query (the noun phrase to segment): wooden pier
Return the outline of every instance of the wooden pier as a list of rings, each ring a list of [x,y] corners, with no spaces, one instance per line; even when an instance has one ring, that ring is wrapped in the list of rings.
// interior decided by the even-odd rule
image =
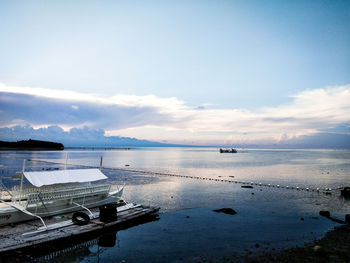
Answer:
[[[72,214],[68,214],[63,216],[56,216],[45,220],[48,227],[48,230],[43,227],[39,220],[31,221],[11,226],[0,227],[0,253],[11,253],[17,250],[27,249],[49,243],[63,241],[67,239],[76,238],[89,234],[103,232],[112,228],[116,229],[125,227],[126,224],[131,226],[143,218],[156,215],[160,208],[131,204],[125,204],[117,208],[117,219],[118,220],[106,223],[100,221],[98,209],[92,210],[93,216],[89,223],[85,225],[77,225],[72,222]]]

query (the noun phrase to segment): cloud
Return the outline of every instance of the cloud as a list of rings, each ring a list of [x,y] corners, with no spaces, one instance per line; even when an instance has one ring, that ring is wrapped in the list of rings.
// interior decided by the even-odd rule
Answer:
[[[278,145],[282,147],[297,148],[329,148],[346,149],[350,149],[350,134],[334,133],[326,133],[322,132],[317,134],[309,135],[305,135],[295,138],[284,138],[280,141]]]
[[[136,106],[131,106],[123,104],[102,102],[98,99],[93,102],[90,100],[84,100],[81,96],[77,96],[63,99],[62,98],[56,99],[48,97],[37,95],[19,93],[1,92],[0,97],[0,126],[5,127],[25,123],[35,126],[56,125],[61,125],[67,127],[77,127],[88,126],[94,128],[115,129],[119,129],[145,125],[150,124],[162,124],[171,121],[172,116],[161,111],[154,107],[144,105]]]
[[[154,95],[140,96],[118,94],[109,98],[92,94],[84,94],[70,91],[25,87],[8,86],[0,83],[0,127],[7,127],[28,124],[34,127],[46,127],[52,125],[58,125],[66,129],[85,126],[95,129],[104,129],[108,135],[123,135],[160,141],[165,140],[178,143],[187,142],[208,144],[210,142],[217,144],[242,142],[249,143],[271,143],[293,138],[315,134],[329,130],[342,125],[349,127],[350,119],[350,85],[323,88],[305,91],[292,95],[290,103],[278,106],[262,108],[254,111],[239,109],[215,109],[208,107],[192,107],[177,98],[160,98]]]

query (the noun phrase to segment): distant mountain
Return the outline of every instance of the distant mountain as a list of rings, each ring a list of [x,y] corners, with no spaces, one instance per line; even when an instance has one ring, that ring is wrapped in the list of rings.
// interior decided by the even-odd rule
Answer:
[[[273,144],[241,144],[229,145],[229,147],[244,148],[268,148],[275,149],[273,148],[294,149],[350,149],[350,134],[331,133],[324,132],[311,135],[306,135],[298,137],[282,140]],[[221,146],[225,148],[225,145]]]
[[[55,141],[59,140],[64,146],[71,147],[160,147],[181,146],[178,145],[156,142],[145,140],[139,140],[135,138],[115,136],[106,136],[104,129],[91,129],[87,127],[79,128],[73,128],[68,131],[64,131],[60,126],[51,126],[44,128],[35,129],[28,125],[24,126],[20,126],[0,128],[0,140],[7,141],[14,141],[32,138],[44,141]]]
[[[65,144],[66,146],[77,147],[82,146],[89,147],[87,146],[96,147],[163,147],[178,146],[173,144],[168,144],[156,142],[145,140],[141,140],[134,138],[129,137],[111,136],[106,136],[102,139],[94,139],[84,140],[84,138],[82,138],[71,140],[65,140]]]
[[[79,128],[72,128],[67,131],[58,126],[51,126],[44,128],[35,129],[28,125],[24,126],[17,126],[0,128],[0,140],[7,141],[15,141],[32,138],[43,141],[58,141],[68,147],[177,147],[188,147],[188,145],[171,144],[138,139],[129,137],[111,136],[106,136],[104,129],[92,129],[87,127]],[[251,148],[324,148],[350,149],[350,131],[347,125],[345,128],[317,133],[315,134],[291,138],[287,138],[272,144],[234,144],[230,145],[226,144],[215,146],[211,145],[210,147]]]
[[[280,142],[280,146],[281,145],[288,148],[325,148],[346,149],[350,149],[350,134],[333,133],[327,132],[323,132],[311,135],[306,135]]]

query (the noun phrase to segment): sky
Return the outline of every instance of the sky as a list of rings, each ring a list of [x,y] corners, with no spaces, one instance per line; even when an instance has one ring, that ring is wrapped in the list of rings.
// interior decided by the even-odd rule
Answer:
[[[344,1],[168,1],[15,1],[0,1],[0,128],[29,127],[36,129],[57,126],[65,131],[90,129],[92,133],[103,130],[105,136],[121,136],[170,143],[198,145],[273,144],[309,137],[320,138],[320,134],[328,133],[343,139],[350,134],[350,1]],[[0,138],[5,139],[9,136],[0,129]],[[28,139],[22,134],[10,138]]]

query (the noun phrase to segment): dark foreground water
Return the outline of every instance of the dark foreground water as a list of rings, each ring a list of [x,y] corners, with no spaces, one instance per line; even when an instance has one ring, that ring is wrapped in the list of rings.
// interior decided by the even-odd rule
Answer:
[[[350,151],[340,150],[260,150],[248,149],[246,153],[230,154],[220,154],[217,149],[199,148],[141,148],[128,150],[41,152],[2,152],[0,156],[0,169],[3,182],[8,186],[18,183],[10,177],[22,167],[22,158],[28,158],[65,163],[68,155],[68,163],[98,166],[102,155],[104,166],[209,178],[223,180],[232,180],[268,184],[272,187],[262,187],[254,185],[252,189],[241,188],[241,184],[159,175],[155,175],[107,169],[103,170],[113,185],[126,184],[123,198],[127,201],[161,207],[158,220],[143,224],[105,236],[95,238],[51,255],[43,255],[35,260],[39,261],[76,262],[197,262],[239,257],[243,253],[271,250],[276,250],[303,244],[322,237],[325,232],[338,224],[318,215],[320,210],[329,210],[333,216],[343,219],[345,214],[350,212],[350,201],[341,198],[338,191],[332,191],[331,195],[316,192],[278,188],[277,185],[284,186],[316,189],[335,188],[339,186],[350,185]],[[26,170],[40,170],[50,168],[63,168],[64,166],[34,162],[27,162]],[[224,207],[233,208],[238,214],[230,215],[212,211]]]

